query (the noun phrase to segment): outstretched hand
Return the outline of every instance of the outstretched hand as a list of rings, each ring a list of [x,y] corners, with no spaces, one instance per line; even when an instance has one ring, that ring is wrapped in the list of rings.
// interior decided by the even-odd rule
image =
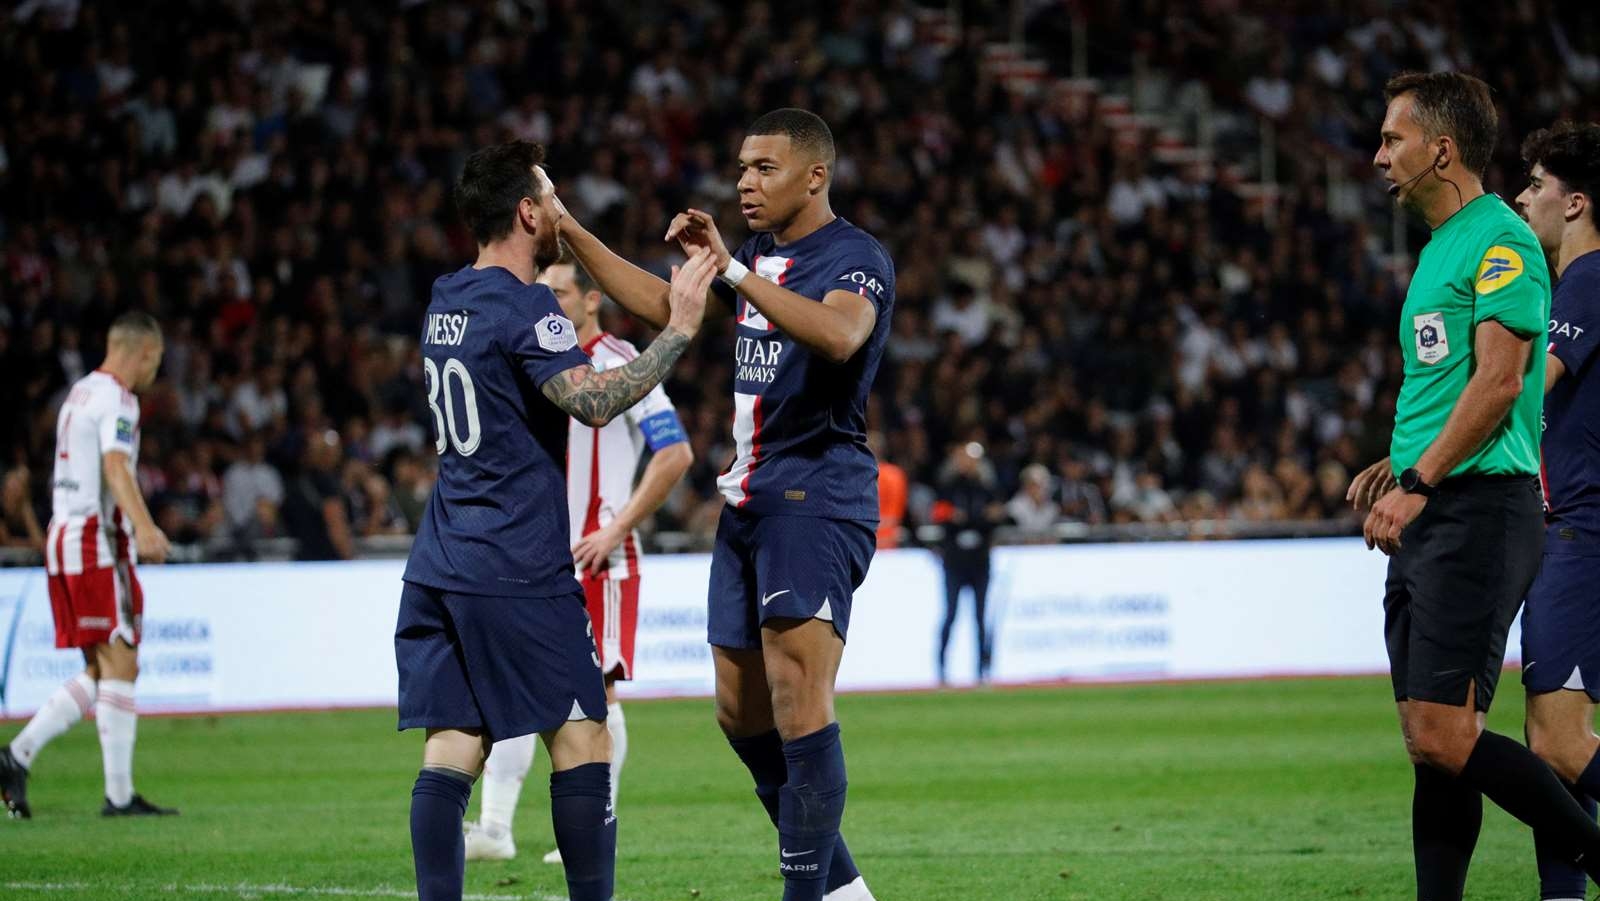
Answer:
[[[692,255],[696,249],[703,248],[713,254],[714,274],[725,270],[732,258],[721,236],[714,219],[709,213],[692,208],[674,216],[663,240],[677,240],[686,254]]]
[[[703,246],[694,250],[686,263],[681,266],[673,266],[671,270],[670,309],[669,326],[688,336],[692,336],[697,332],[704,314],[709,286],[717,271],[710,251]]]

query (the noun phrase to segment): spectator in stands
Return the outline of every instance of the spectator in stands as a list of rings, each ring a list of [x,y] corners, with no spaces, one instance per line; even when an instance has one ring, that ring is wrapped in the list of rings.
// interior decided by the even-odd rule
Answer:
[[[403,448],[396,448],[390,452],[387,468],[390,480],[394,486],[393,495],[396,504],[407,525],[407,531],[414,533],[419,524],[433,485],[433,470],[425,466],[417,455]]]
[[[203,443],[192,447],[176,448],[171,451],[164,487],[152,498],[153,517],[163,532],[175,543],[190,544],[203,543],[215,534],[224,521],[222,484],[210,467],[210,451]]]
[[[1021,487],[1006,505],[1006,512],[1013,524],[1032,541],[1049,541],[1054,539],[1053,529],[1061,517],[1061,507],[1053,497],[1054,478],[1043,464],[1033,463],[1021,471]]]
[[[399,447],[426,461],[434,433],[422,395],[415,339],[429,283],[471,244],[445,200],[465,150],[515,134],[549,142],[553,166],[626,256],[665,273],[664,211],[691,202],[736,215],[725,172],[735,148],[726,139],[779,97],[820,109],[844,141],[835,173],[836,202],[881,237],[900,268],[895,331],[875,393],[874,421],[906,476],[910,508],[931,504],[947,444],[977,437],[1009,497],[1025,463],[1054,466],[1065,519],[1103,523],[1114,492],[1122,520],[1231,516],[1251,462],[1278,485],[1284,515],[1354,520],[1325,488],[1323,472],[1382,454],[1401,365],[1386,331],[1404,296],[1391,255],[1417,252],[1420,235],[1394,246],[1387,195],[1368,190],[1371,124],[1382,117],[1380,83],[1397,69],[1458,65],[1492,74],[1509,105],[1505,133],[1522,134],[1555,118],[1600,119],[1600,33],[1552,10],[1551,0],[1475,8],[1470,25],[1443,8],[1413,4],[1400,18],[1348,4],[1319,12],[1314,27],[1279,28],[1272,7],[1237,3],[1201,17],[1179,0],[1155,0],[1136,18],[1091,14],[1091,72],[1105,87],[1100,97],[1059,88],[1072,47],[1058,44],[1060,4],[1026,4],[1022,38],[1050,70],[1042,82],[1013,82],[991,68],[982,48],[1010,34],[1009,4],[968,4],[949,41],[921,40],[941,6],[868,1],[856,21],[882,22],[868,39],[825,6],[784,11],[786,34],[808,36],[796,65],[747,71],[744,60],[772,29],[707,30],[736,8],[724,0],[684,0],[667,47],[649,5],[569,5],[542,30],[496,3],[452,6],[445,40],[439,4],[282,4],[268,17],[249,4],[215,4],[182,30],[169,27],[162,4],[28,2],[6,23],[0,80],[55,88],[9,92],[0,120],[0,458],[47,473],[60,388],[99,359],[98,337],[114,313],[137,306],[174,323],[165,380],[174,412],[146,422],[146,479],[171,484],[178,450],[212,441],[215,473],[242,452],[243,429],[267,431],[268,465],[292,471],[309,434],[346,427],[351,456],[377,464]],[[667,520],[708,538],[729,400],[698,386],[727,382],[728,363],[702,343],[672,385],[700,462]],[[384,466],[402,515],[427,480],[425,466]],[[1130,62],[1107,49],[1146,46],[1127,106],[1115,103]],[[1502,190],[1522,169],[1507,141],[1487,177]],[[1132,418],[1133,433],[1112,447],[1116,420]],[[642,326],[623,320],[612,331],[638,342]],[[117,33],[142,36],[125,51]]]
[[[358,459],[349,459],[344,462],[341,484],[351,530],[356,537],[369,537],[393,534],[403,534],[407,529],[407,521],[393,498],[389,482],[368,464]]]
[[[286,484],[282,516],[286,533],[297,541],[296,560],[320,560],[351,559],[355,553],[354,537],[339,480],[342,450],[339,434],[332,430],[308,435],[300,460],[299,470]]]
[[[0,488],[0,546],[16,548],[43,549],[45,537],[30,499],[30,472],[27,466],[15,466],[5,472]]]
[[[414,420],[409,404],[404,398],[396,397],[391,400],[368,438],[367,448],[373,459],[382,460],[395,450],[400,449],[412,454],[419,454],[427,444],[427,436],[419,423]]]
[[[1099,525],[1108,522],[1107,509],[1102,491],[1084,459],[1069,452],[1060,457],[1059,469],[1062,474],[1057,494],[1063,520],[1091,525]]]
[[[281,506],[284,500],[284,485],[278,471],[266,462],[266,443],[262,434],[253,432],[245,437],[243,453],[226,470],[223,480],[223,502],[229,536],[243,549],[248,549],[252,541],[277,535]]]

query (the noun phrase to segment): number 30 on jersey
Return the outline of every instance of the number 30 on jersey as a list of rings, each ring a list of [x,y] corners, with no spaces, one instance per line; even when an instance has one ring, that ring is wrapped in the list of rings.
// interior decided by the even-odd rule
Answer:
[[[458,358],[449,358],[445,362],[441,373],[434,361],[424,357],[425,384],[429,404],[436,427],[436,452],[443,456],[448,446],[453,446],[456,452],[464,457],[471,456],[479,447],[482,437],[474,383],[464,364]],[[458,419],[449,385],[453,375],[460,384],[465,414],[465,437],[458,430]]]

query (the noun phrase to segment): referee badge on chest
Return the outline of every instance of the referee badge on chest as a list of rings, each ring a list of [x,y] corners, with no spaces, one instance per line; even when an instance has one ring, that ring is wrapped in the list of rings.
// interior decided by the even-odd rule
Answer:
[[[1443,312],[1435,312],[1413,316],[1414,337],[1417,359],[1424,364],[1432,365],[1446,358],[1450,353]]]

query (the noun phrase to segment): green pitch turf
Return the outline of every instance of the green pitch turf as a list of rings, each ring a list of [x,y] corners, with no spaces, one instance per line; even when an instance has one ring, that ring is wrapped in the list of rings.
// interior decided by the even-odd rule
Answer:
[[[852,780],[845,835],[880,901],[1207,901],[1411,898],[1410,781],[1384,679],[1341,679],[1218,684],[1062,688],[842,698],[839,705]],[[181,806],[180,818],[105,822],[100,817],[100,756],[92,727],[80,725],[40,755],[32,782],[33,821],[0,821],[0,898],[93,899],[413,898],[407,814],[422,738],[394,732],[390,711],[159,719],[141,721],[136,764],[139,789],[158,803]],[[782,892],[774,858],[775,835],[751,793],[747,775],[715,730],[709,701],[629,703],[630,756],[622,782],[618,901],[774,901]],[[467,893],[480,899],[565,898],[560,870],[538,860],[552,845],[542,768],[531,775],[517,822],[517,861],[468,865]],[[1537,899],[1530,838],[1520,825],[1489,805],[1469,884],[1469,899]],[[1510,673],[1490,725],[1519,736],[1522,691]]]

